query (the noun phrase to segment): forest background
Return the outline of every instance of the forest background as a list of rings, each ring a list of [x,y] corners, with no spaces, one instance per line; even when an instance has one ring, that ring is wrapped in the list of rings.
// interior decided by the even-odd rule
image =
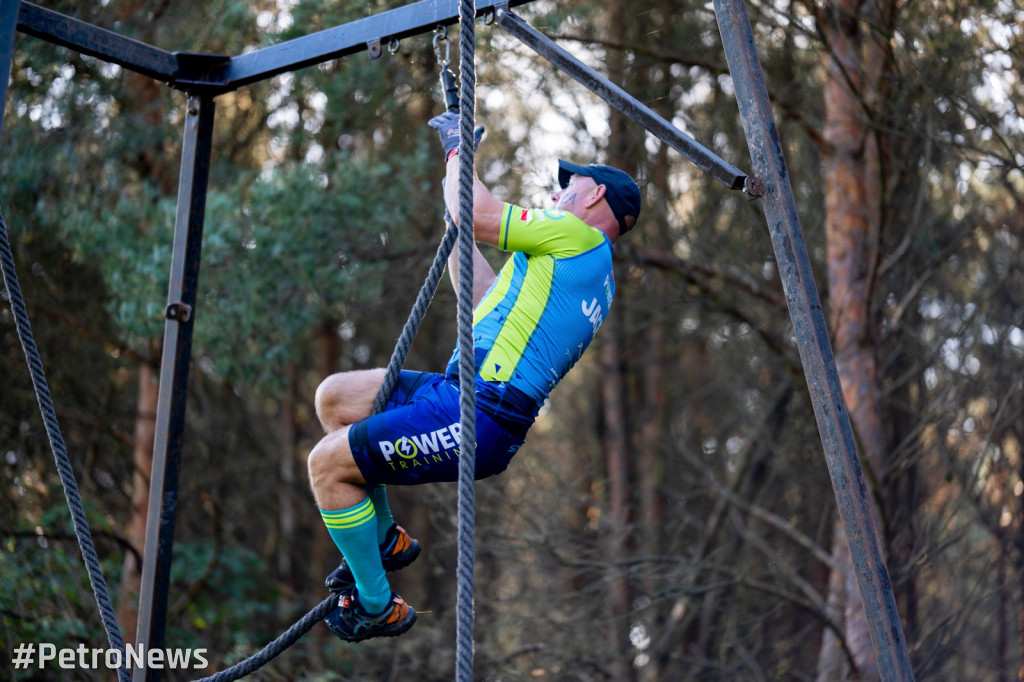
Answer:
[[[760,206],[725,189],[496,28],[479,28],[478,120],[489,128],[478,158],[479,173],[502,199],[547,206],[559,157],[617,165],[638,176],[646,203],[639,226],[616,246],[617,301],[587,356],[559,387],[507,473],[477,485],[476,673],[482,680],[853,680],[877,675],[785,302]],[[750,12],[917,680],[1016,680],[1024,658],[1024,390],[1024,97],[1021,5],[1014,0],[750,0]],[[304,458],[321,433],[311,405],[316,385],[328,372],[384,365],[443,231],[440,148],[426,121],[441,109],[429,34],[375,60],[359,54],[218,97],[166,645],[205,648],[215,670],[256,650],[326,596],[321,582],[339,558],[317,515],[305,478]],[[0,193],[35,331],[123,629],[133,635],[185,96],[151,80],[19,35],[0,146]],[[28,679],[39,671],[13,671],[9,652],[20,642],[105,645],[7,305],[0,313],[0,679]],[[517,12],[728,161],[752,169],[711,4],[678,0],[556,1],[531,2]],[[425,615],[403,638],[348,646],[319,627],[259,675],[260,680],[451,679],[454,667],[455,489],[441,485],[392,491],[395,516],[425,545],[425,554],[393,583]],[[170,50],[238,54],[401,5],[383,0],[104,0],[54,0],[43,5]],[[443,282],[406,367],[439,371],[455,343],[454,294]]]

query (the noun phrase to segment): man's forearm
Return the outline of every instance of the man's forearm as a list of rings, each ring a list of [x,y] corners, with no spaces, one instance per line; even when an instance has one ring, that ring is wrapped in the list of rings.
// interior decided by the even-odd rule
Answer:
[[[446,163],[446,179],[444,191],[446,205],[454,221],[459,225],[460,193],[460,186],[459,182],[460,164],[458,154],[450,157]],[[474,168],[473,175],[473,185],[474,205],[475,209],[481,202],[490,198],[490,193],[479,179]]]
[[[490,264],[482,254],[474,242],[473,249],[473,274],[474,278],[473,295],[473,308],[478,304],[496,277],[493,269]],[[459,293],[459,259],[458,246],[449,255],[448,261],[449,275],[456,293]]]
[[[497,245],[500,229],[500,222],[504,204],[496,199],[478,177],[474,167],[473,178],[473,223],[476,240],[486,244]],[[460,206],[459,193],[459,155],[453,155],[446,163],[446,177],[444,189],[445,203],[454,222],[460,225],[461,217],[459,213]]]

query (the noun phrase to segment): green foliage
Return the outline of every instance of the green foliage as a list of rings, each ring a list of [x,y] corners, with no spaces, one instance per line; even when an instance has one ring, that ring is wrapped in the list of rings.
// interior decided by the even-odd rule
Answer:
[[[37,525],[6,528],[0,534],[0,571],[9,582],[16,575],[17,581],[8,583],[10,589],[0,591],[0,621],[4,635],[0,643],[7,651],[22,642],[50,642],[59,647],[76,647],[80,642],[92,647],[106,648],[106,641],[68,511],[62,506],[53,506],[39,518]],[[87,512],[94,540],[101,558],[101,567],[109,589],[116,586],[120,573],[121,555],[110,540],[110,523],[87,504]],[[15,670],[14,679],[35,679],[38,670]]]
[[[167,641],[182,647],[209,647],[215,643],[218,651],[211,651],[211,660],[220,659],[220,652],[239,646],[250,646],[274,635],[272,624],[280,593],[267,571],[266,563],[253,551],[237,546],[218,547],[208,541],[200,543],[178,542],[174,548],[170,592],[172,598]],[[188,602],[174,601],[174,595],[190,595]]]
[[[322,320],[339,319],[382,304],[383,279],[396,276],[386,261],[389,251],[409,245],[409,227],[415,224],[417,202],[395,200],[416,195],[415,176],[398,173],[388,163],[361,161],[345,151],[336,153],[323,172],[296,163],[255,180],[241,195],[211,194],[208,210],[200,316],[212,323],[198,326],[197,345],[211,359],[214,372],[230,380],[252,382],[270,389],[281,389],[285,367],[298,361]]]

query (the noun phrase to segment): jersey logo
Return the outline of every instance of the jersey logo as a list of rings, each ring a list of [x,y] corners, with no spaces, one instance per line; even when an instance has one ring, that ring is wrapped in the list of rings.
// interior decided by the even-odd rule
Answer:
[[[598,302],[597,298],[593,298],[589,304],[585,301],[581,301],[581,309],[584,314],[592,324],[594,333],[596,333],[603,320],[602,310]]]
[[[519,220],[522,222],[528,222],[531,218],[530,211],[526,209],[522,209]]]
[[[545,217],[551,220],[559,220],[565,218],[565,214],[562,210],[546,209],[542,211],[542,212]]]

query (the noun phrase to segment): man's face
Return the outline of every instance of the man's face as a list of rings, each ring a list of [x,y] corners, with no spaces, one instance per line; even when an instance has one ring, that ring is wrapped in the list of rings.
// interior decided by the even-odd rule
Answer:
[[[566,188],[556,191],[551,197],[554,204],[554,208],[575,214],[578,209],[582,209],[584,199],[596,186],[595,180],[587,176],[572,175]]]

